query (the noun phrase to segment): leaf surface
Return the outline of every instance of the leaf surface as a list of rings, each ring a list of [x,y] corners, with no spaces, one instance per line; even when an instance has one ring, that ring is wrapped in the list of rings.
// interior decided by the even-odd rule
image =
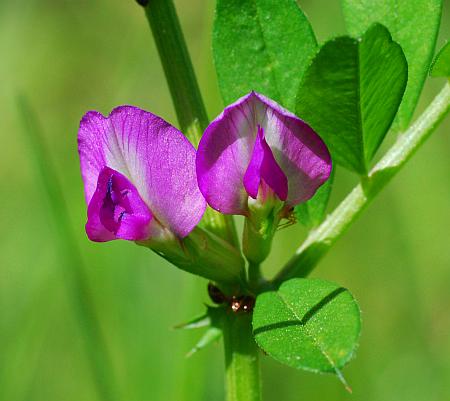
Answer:
[[[309,22],[294,0],[278,0],[275,7],[273,0],[217,0],[216,12],[213,31],[213,54],[221,93],[225,104],[229,104],[253,90],[263,94],[280,103],[287,108],[292,109],[294,105],[299,82],[310,60],[316,51],[317,43]]]
[[[253,316],[253,328],[256,341],[263,350],[277,360],[291,367],[318,372],[334,372],[343,380],[340,370],[351,358],[356,348],[360,330],[360,311],[358,305],[349,291],[333,283],[317,279],[302,279],[296,278],[283,283],[277,291],[272,291],[260,294],[257,298]]]
[[[330,150],[333,160],[341,165],[362,175],[366,174],[370,162],[385,136],[394,118],[403,95],[407,80],[407,63],[401,48],[397,43],[393,42],[387,29],[379,24],[375,24],[358,40],[345,36],[328,41],[323,45],[306,72],[300,86],[295,113],[308,122],[324,140]]]
[[[375,22],[381,23],[388,28],[396,42],[400,44],[405,53],[409,68],[408,86],[398,114],[396,126],[401,130],[406,128],[411,120],[423,86],[433,55],[440,23],[442,4],[442,0],[341,0],[343,9],[344,17],[348,31],[353,36],[359,36],[370,26]]]
[[[450,42],[447,42],[441,49],[435,58],[431,70],[431,75],[434,77],[450,77]]]

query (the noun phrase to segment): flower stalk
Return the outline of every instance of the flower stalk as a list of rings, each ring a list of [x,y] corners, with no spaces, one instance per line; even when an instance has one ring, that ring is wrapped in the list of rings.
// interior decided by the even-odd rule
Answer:
[[[450,110],[450,86],[447,82],[443,89],[413,125],[404,133],[399,136],[396,142],[380,161],[376,164],[367,177],[362,180],[331,214],[327,218],[322,224],[311,232],[305,241],[297,250],[293,256],[275,278],[274,282],[277,286],[289,278],[298,277],[306,277],[315,267],[336,241],[358,217],[366,207],[413,155],[432,133]]]
[[[155,41],[177,115],[181,130],[196,148],[204,131],[208,124],[208,119],[194,71],[174,5],[173,0],[151,0],[151,1],[143,3],[148,21]],[[232,217],[222,215],[208,208],[202,222],[203,226],[238,247],[238,238]]]
[[[243,252],[250,264],[251,265],[258,265],[266,259],[270,252],[273,238],[281,217],[281,211],[283,204],[273,196],[270,199],[263,202],[258,198],[255,200],[249,197],[248,204],[249,212],[245,219],[243,235]],[[253,269],[249,268],[249,276],[251,276]]]

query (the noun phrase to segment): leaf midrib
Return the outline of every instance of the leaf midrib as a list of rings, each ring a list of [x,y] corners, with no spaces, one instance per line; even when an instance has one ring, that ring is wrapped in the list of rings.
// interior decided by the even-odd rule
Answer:
[[[265,63],[269,68],[269,74],[273,79],[274,85],[276,92],[276,98],[283,104],[278,83],[278,80],[276,76],[274,65],[275,65],[273,56],[268,45],[268,43],[264,35],[264,31],[263,31],[260,17],[258,9],[257,0],[251,0],[254,7],[255,17],[256,17],[258,29],[261,37],[264,44],[264,51],[268,56],[269,63]]]

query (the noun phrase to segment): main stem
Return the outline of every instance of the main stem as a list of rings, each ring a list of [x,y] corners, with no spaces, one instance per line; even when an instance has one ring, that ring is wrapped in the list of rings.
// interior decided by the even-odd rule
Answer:
[[[273,283],[277,285],[290,278],[297,277],[305,277],[312,271],[319,261],[342,235],[380,191],[405,164],[432,133],[450,110],[450,86],[448,82],[420,117],[405,133],[400,135],[397,141],[371,171],[368,176],[362,180],[323,223],[311,232],[305,241],[276,277]]]
[[[192,143],[197,146],[208,123],[208,118],[184,38],[176,12],[173,0],[149,0],[144,7],[153,35],[165,74],[181,130]],[[238,237],[231,216],[224,216],[208,208],[202,221],[202,225],[228,241],[238,248]],[[146,3],[141,0],[141,4]]]
[[[243,312],[234,313],[230,312],[225,318],[224,329],[224,340],[226,371],[226,401],[261,401],[261,390],[260,371],[259,350],[252,335],[251,314]]]

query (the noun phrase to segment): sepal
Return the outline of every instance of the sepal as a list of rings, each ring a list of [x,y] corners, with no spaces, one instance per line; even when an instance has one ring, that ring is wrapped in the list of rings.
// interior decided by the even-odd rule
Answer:
[[[206,313],[205,313],[190,320],[186,322],[178,324],[174,327],[174,329],[181,330],[189,330],[201,328],[210,326],[211,324],[211,318],[208,313],[207,311]]]
[[[216,327],[209,327],[207,330],[194,346],[186,355],[187,358],[191,357],[192,355],[208,346],[209,345],[217,341],[221,338],[223,334],[222,329],[220,329]]]
[[[259,192],[256,200],[249,197],[248,204],[248,214],[245,220],[243,236],[243,252],[248,261],[255,264],[258,264],[265,260],[270,252],[273,237],[280,221],[283,216],[283,203],[274,195],[262,200]]]
[[[197,352],[203,349],[209,345],[219,340],[223,334],[223,321],[225,310],[223,307],[217,307],[207,306],[207,310],[205,314],[194,318],[187,322],[175,326],[176,329],[183,329],[187,330],[207,327],[207,329],[194,346],[186,355],[186,357],[190,357]]]
[[[173,264],[183,270],[195,274],[224,285],[228,287],[238,287],[242,286],[245,278],[245,263],[240,253],[231,245],[209,231],[196,227],[188,236],[182,239],[177,237],[168,235],[144,241],[138,242],[138,244],[148,247]]]

